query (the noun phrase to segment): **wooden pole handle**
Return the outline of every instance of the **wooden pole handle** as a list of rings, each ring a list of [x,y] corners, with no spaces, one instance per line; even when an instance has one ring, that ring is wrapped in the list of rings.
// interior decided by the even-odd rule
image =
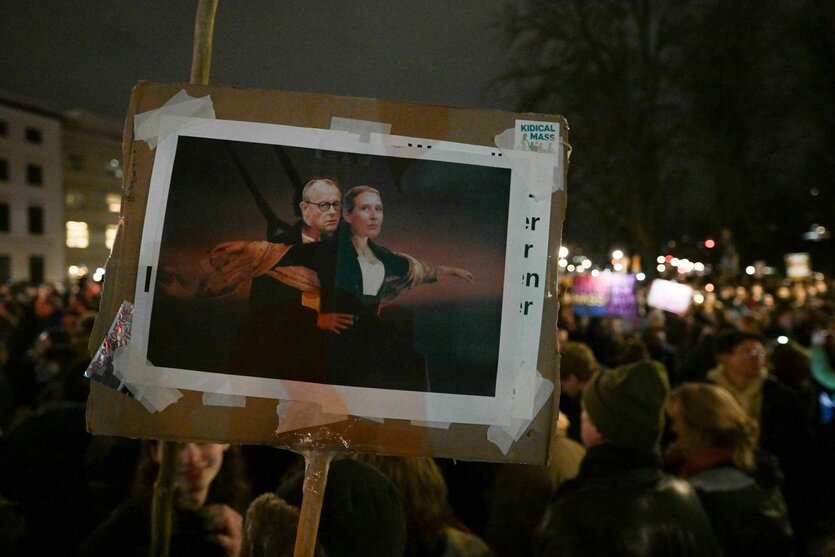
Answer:
[[[198,0],[198,6],[195,21],[193,52],[190,83],[205,85],[209,83],[211,63],[214,23],[218,0]]]
[[[306,463],[303,487],[303,495],[297,534],[294,551],[294,557],[313,557],[316,545],[319,524],[330,463],[336,453],[314,449],[304,452]]]
[[[179,455],[179,443],[170,441],[160,441],[161,445],[160,450],[161,454],[158,475],[154,485],[151,518],[151,543],[149,553],[150,557],[168,557],[169,553],[172,527],[172,512],[175,490],[176,467]]]
[[[161,460],[152,502],[152,515],[150,557],[168,557],[170,549],[176,468],[180,448],[180,444],[176,442],[164,441],[161,448]],[[199,0],[195,20],[195,25],[190,83],[204,85],[208,84],[211,64],[212,46],[214,23],[218,0]]]

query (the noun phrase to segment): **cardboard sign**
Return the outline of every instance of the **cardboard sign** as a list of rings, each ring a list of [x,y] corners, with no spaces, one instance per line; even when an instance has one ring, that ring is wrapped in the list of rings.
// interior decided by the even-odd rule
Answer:
[[[790,253],[785,255],[786,277],[793,280],[800,280],[808,278],[811,276],[811,266],[809,253]]]
[[[353,450],[496,460],[545,462],[553,408],[548,399],[556,377],[553,344],[556,308],[554,264],[547,257],[559,243],[565,201],[563,143],[536,151],[496,137],[534,121],[565,140],[565,126],[560,117],[451,109],[363,99],[191,86],[140,84],[134,92],[125,135],[124,219],[107,271],[103,304],[93,339],[100,342],[122,301],[133,302],[131,343],[116,353],[116,375],[130,390],[133,398],[94,382],[88,407],[88,427],[95,433],[282,445],[308,429],[326,426]],[[313,177],[330,180],[342,190],[324,203],[301,196],[301,186]],[[339,221],[318,241],[300,234],[311,217]],[[350,314],[350,323],[339,329],[316,327],[318,317]],[[354,207],[340,212],[335,203],[354,186],[370,186],[358,193]]]
[[[693,293],[692,287],[672,281],[660,279],[655,279],[652,283],[648,294],[647,301],[648,306],[660,309],[681,315],[687,312],[691,304]]]

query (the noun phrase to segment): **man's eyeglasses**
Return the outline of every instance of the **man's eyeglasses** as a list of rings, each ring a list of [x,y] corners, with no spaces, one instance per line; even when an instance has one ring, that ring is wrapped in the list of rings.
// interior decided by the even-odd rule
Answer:
[[[748,348],[750,349],[738,350],[737,349],[737,353],[741,355],[746,356],[753,358],[764,357],[766,356],[766,351],[762,348]]]
[[[332,206],[336,211],[339,211],[341,207],[341,202],[337,201],[333,202],[324,202],[316,203],[307,201],[303,201],[306,203],[318,207],[319,211],[324,213],[329,211]]]

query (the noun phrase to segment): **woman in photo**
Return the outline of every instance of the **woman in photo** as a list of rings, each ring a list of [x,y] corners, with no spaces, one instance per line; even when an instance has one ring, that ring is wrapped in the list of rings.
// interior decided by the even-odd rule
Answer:
[[[380,308],[404,290],[420,284],[435,282],[449,276],[460,278],[472,282],[472,274],[467,270],[444,265],[433,265],[406,254],[391,251],[374,242],[382,230],[384,211],[379,191],[368,186],[356,186],[343,196],[343,224],[338,239],[331,301],[323,290],[322,307],[332,304],[332,315],[351,317],[333,323],[329,330],[333,333],[328,346],[328,373],[333,382],[364,380],[377,387],[407,390],[430,390],[424,358],[411,348],[411,340],[393,323],[380,319]]]

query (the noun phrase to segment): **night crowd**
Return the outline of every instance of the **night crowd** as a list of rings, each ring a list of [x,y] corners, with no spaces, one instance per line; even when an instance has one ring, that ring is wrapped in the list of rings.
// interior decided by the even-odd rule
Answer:
[[[331,463],[315,555],[504,556],[716,555],[835,556],[835,282],[749,280],[702,289],[699,298],[683,316],[644,307],[634,319],[575,316],[569,282],[564,283],[557,337],[560,355],[560,413],[550,447],[550,467],[352,454]],[[148,555],[151,498],[161,452],[157,442],[88,435],[84,411],[90,384],[83,374],[92,357],[88,344],[102,291],[96,282],[69,285],[0,286],[0,553],[7,555]],[[304,462],[300,455],[268,447],[185,443],[180,448],[171,555],[292,556],[301,501]]]

